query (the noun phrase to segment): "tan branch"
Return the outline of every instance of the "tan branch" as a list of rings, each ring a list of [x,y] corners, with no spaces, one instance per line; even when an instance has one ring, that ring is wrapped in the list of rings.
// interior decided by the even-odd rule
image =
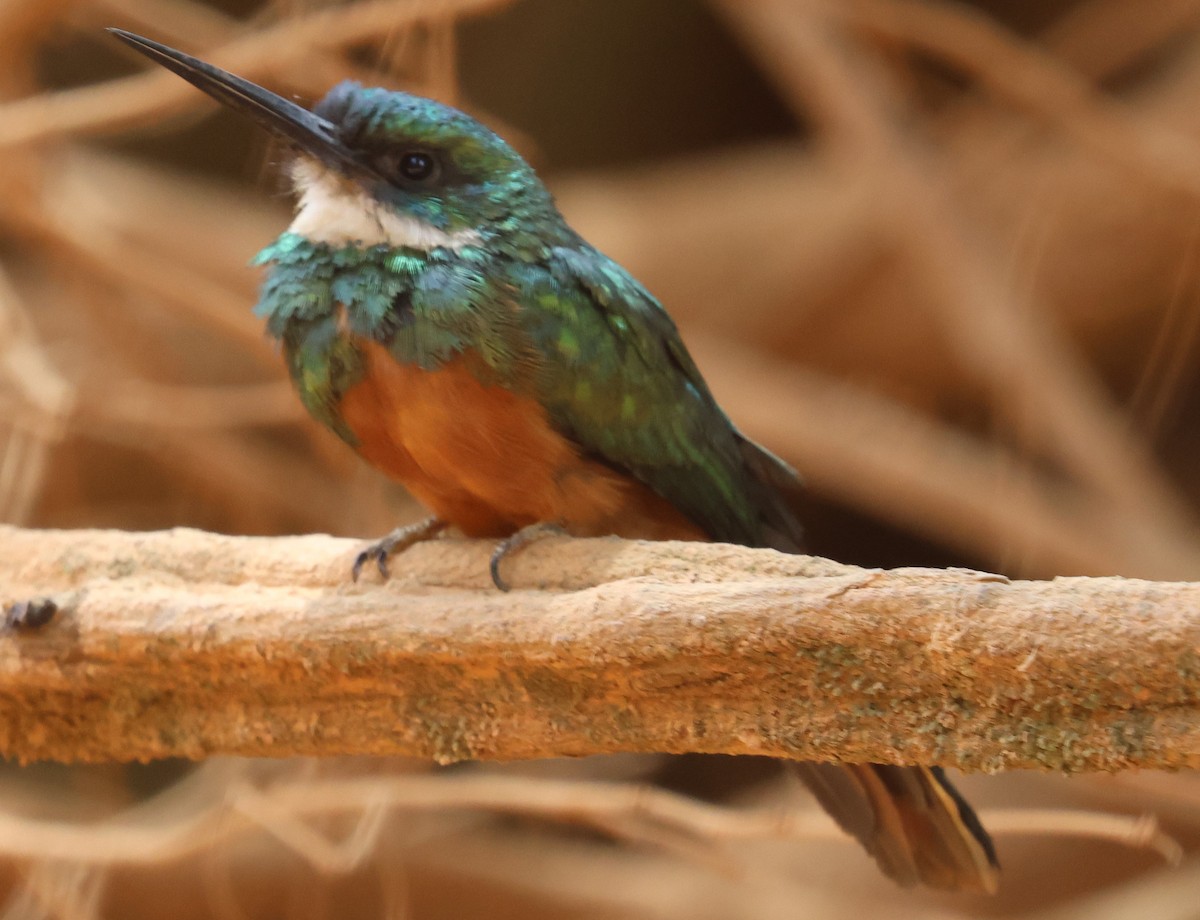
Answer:
[[[1200,585],[1097,577],[1021,583],[965,570],[864,570],[823,560],[720,545],[553,539],[540,542],[509,562],[510,595],[491,589],[485,571],[491,544],[446,540],[415,547],[395,561],[392,581],[351,584],[346,574],[357,543],[328,537],[234,538],[184,530],[156,533],[30,531],[0,528],[0,599],[8,603],[50,595],[61,610],[43,629],[11,630],[0,639],[0,755],[17,759],[102,760],[217,754],[407,754],[440,760],[509,759],[630,751],[753,753],[799,758],[941,763],[975,771],[1020,768],[1076,770],[1200,766]]]

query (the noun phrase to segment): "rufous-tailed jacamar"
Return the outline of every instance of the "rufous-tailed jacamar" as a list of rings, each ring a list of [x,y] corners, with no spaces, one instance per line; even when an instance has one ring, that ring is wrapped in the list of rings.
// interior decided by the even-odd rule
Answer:
[[[289,171],[299,200],[293,224],[256,259],[270,268],[256,310],[282,347],[292,379],[307,409],[373,465],[400,482],[435,513],[428,523],[392,533],[358,558],[384,566],[388,553],[451,524],[468,536],[505,538],[494,563],[537,526],[555,525],[576,536],[615,534],[631,538],[713,540],[798,553],[802,532],[787,498],[800,486],[793,469],[739,432],[715,401],[666,312],[637,280],[570,229],[532,168],[503,139],[463,112],[422,97],[346,82],[336,85],[311,111],[184,53],[120,30],[112,31],[126,43],[286,141],[294,152]],[[992,891],[999,873],[992,845],[973,812],[937,768],[868,764],[799,764],[800,774],[841,826],[861,841],[887,874],[903,883]]]

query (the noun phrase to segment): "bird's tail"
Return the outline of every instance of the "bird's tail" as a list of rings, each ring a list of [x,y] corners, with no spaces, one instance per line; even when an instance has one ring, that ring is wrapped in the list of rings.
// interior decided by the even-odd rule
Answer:
[[[968,804],[946,778],[941,769],[877,764],[804,763],[794,764],[797,773],[839,825],[862,843],[886,875],[907,887],[919,883],[942,889],[994,893],[998,883],[999,867],[991,839]]]

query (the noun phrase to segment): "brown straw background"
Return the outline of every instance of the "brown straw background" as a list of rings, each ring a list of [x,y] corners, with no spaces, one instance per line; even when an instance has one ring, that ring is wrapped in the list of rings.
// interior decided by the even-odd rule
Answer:
[[[378,535],[421,511],[305,416],[250,308],[259,276],[246,262],[288,222],[289,202],[273,170],[281,152],[173,76],[155,71],[101,32],[109,24],[148,34],[307,102],[344,76],[434,96],[467,108],[509,137],[543,172],[573,226],[645,281],[674,315],[717,395],[740,426],[797,465],[810,485],[813,551],[856,565],[968,565],[1031,579],[1078,573],[1200,581],[1200,0],[790,0],[571,0],[389,0],[342,4],[174,0],[13,0],[0,6],[0,521],[32,527],[197,528],[244,534]],[[1200,915],[1200,786],[1192,774],[967,777],[961,785],[997,833],[1006,875],[998,898],[980,899],[898,892],[765,761],[617,757],[440,770],[417,760],[217,761],[86,768],[40,766],[0,769],[0,900],[6,917],[785,918],[868,917],[1193,918]],[[671,789],[722,801],[709,808]]]

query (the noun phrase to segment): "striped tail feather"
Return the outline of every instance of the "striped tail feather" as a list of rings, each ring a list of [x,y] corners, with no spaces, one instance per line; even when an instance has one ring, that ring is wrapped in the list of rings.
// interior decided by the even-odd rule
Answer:
[[[942,889],[994,894],[998,886],[999,866],[991,839],[968,804],[946,778],[941,768],[867,764],[804,763],[793,764],[796,772],[840,826],[861,842],[885,874],[904,886],[922,884]]]

